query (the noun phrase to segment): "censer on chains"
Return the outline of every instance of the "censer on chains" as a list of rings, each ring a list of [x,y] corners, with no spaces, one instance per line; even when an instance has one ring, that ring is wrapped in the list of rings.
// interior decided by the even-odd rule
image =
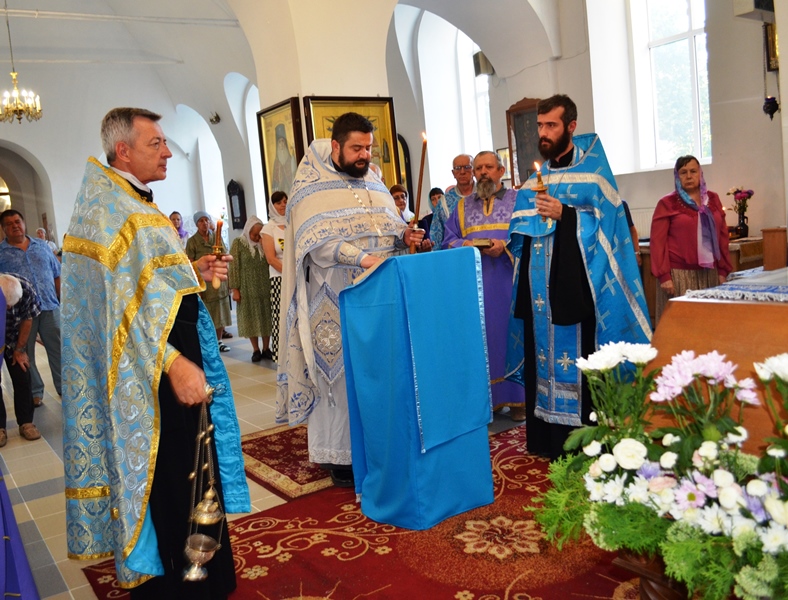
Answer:
[[[217,540],[221,539],[225,517],[216,488],[213,454],[211,448],[213,425],[209,423],[207,403],[202,403],[198,431],[195,441],[195,455],[194,470],[188,475],[192,482],[191,499],[192,512],[190,518],[189,534],[186,541],[184,553],[191,564],[184,570],[183,577],[184,581],[202,581],[209,575],[203,565],[212,559],[215,553],[222,546]],[[209,526],[219,524],[219,531],[216,539],[198,530],[202,526]],[[206,392],[210,399],[215,389],[211,387],[206,385]],[[199,493],[201,500],[196,503]]]

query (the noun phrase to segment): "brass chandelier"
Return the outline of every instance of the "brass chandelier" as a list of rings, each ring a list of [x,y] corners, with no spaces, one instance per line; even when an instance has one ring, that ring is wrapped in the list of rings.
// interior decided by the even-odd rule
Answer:
[[[12,78],[13,87],[13,91],[5,91],[2,96],[2,101],[0,104],[0,121],[7,122],[12,122],[15,117],[21,125],[23,116],[29,121],[39,120],[42,115],[40,97],[31,90],[23,89],[19,91],[17,80],[17,73],[15,68],[13,54],[8,13],[7,0],[5,0],[5,13],[8,35],[12,70],[10,74]]]

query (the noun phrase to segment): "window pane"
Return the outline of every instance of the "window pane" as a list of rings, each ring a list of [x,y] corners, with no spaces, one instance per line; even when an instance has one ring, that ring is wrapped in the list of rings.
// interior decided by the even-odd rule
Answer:
[[[698,98],[700,122],[700,153],[701,157],[711,157],[711,134],[710,125],[708,71],[707,63],[708,59],[706,44],[706,34],[702,34],[695,37],[695,45],[697,61],[696,65],[696,69],[698,80]]]
[[[693,152],[694,130],[692,84],[689,63],[689,43],[686,39],[657,47],[652,49],[652,66],[654,77],[654,103],[657,163],[672,163],[676,157]]]
[[[701,29],[705,28],[705,0],[691,0],[691,24],[692,29]]]
[[[648,15],[649,23],[650,41],[654,41],[689,31],[689,18],[687,0],[648,0]]]

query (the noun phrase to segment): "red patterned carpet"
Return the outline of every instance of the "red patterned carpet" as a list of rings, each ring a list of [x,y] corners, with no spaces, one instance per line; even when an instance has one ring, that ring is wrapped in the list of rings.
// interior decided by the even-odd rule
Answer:
[[[612,565],[613,554],[600,551],[589,542],[568,546],[560,553],[544,541],[541,531],[522,508],[545,485],[547,461],[524,454],[524,428],[520,427],[490,437],[496,495],[495,503],[451,518],[427,531],[410,531],[373,522],[361,514],[352,490],[331,488],[229,524],[239,585],[231,599],[285,600],[437,599],[456,600],[549,600],[584,599],[635,600],[639,590],[631,574]],[[115,587],[113,562],[108,561],[84,570],[99,599],[123,598],[122,590]]]
[[[327,471],[318,467],[308,459],[307,430],[305,425],[294,427],[283,425],[255,433],[242,436],[242,448],[244,455],[245,469],[248,477],[284,499],[289,500],[330,487],[332,483]]]

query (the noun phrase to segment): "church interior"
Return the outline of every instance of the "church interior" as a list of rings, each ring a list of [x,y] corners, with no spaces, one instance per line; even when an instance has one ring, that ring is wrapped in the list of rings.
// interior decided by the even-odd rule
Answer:
[[[399,153],[379,157],[385,172],[409,185],[413,203],[418,179],[422,191],[453,185],[451,161],[457,154],[501,149],[509,159],[506,186],[518,186],[530,175],[528,164],[515,162],[526,149],[514,128],[519,106],[558,93],[569,95],[578,105],[577,133],[598,132],[645,248],[656,201],[673,190],[673,162],[682,153],[698,156],[709,189],[719,193],[732,234],[738,223],[729,190],[738,186],[755,190],[746,216],[748,232],[733,244],[737,271],[763,265],[763,231],[788,225],[788,111],[782,111],[781,89],[788,89],[788,69],[779,69],[779,32],[788,32],[788,3],[784,0],[671,0],[668,4],[689,15],[688,24],[665,34],[687,51],[656,54],[642,26],[653,0],[379,0],[368,2],[301,0],[135,0],[7,0],[0,10],[8,35],[0,34],[0,91],[11,88],[12,57],[20,88],[33,89],[40,99],[41,119],[14,118],[0,125],[0,209],[13,208],[25,214],[28,234],[41,226],[59,247],[68,227],[88,156],[105,162],[98,127],[106,111],[117,106],[143,107],[159,113],[171,152],[166,179],[152,185],[161,212],[180,211],[191,234],[191,215],[199,210],[232,221],[242,214],[266,219],[270,173],[264,173],[260,126],[270,108],[287,106],[297,141],[290,141],[297,159],[314,135],[306,101],[315,112],[321,98],[385,100],[393,109]],[[48,390],[34,417],[43,437],[32,443],[21,439],[12,425],[0,463],[41,599],[96,599],[79,563],[66,558],[63,489],[62,413],[41,349],[36,355]],[[235,336],[223,358],[230,374],[242,436],[275,426],[276,364],[248,362],[247,342]],[[258,512],[284,503],[278,496],[251,480],[252,510]],[[711,321],[709,326],[737,329],[736,317]],[[13,390],[5,370],[1,388],[9,408]],[[647,293],[656,285],[645,267],[643,278]],[[244,222],[229,228],[230,240],[240,235]]]

